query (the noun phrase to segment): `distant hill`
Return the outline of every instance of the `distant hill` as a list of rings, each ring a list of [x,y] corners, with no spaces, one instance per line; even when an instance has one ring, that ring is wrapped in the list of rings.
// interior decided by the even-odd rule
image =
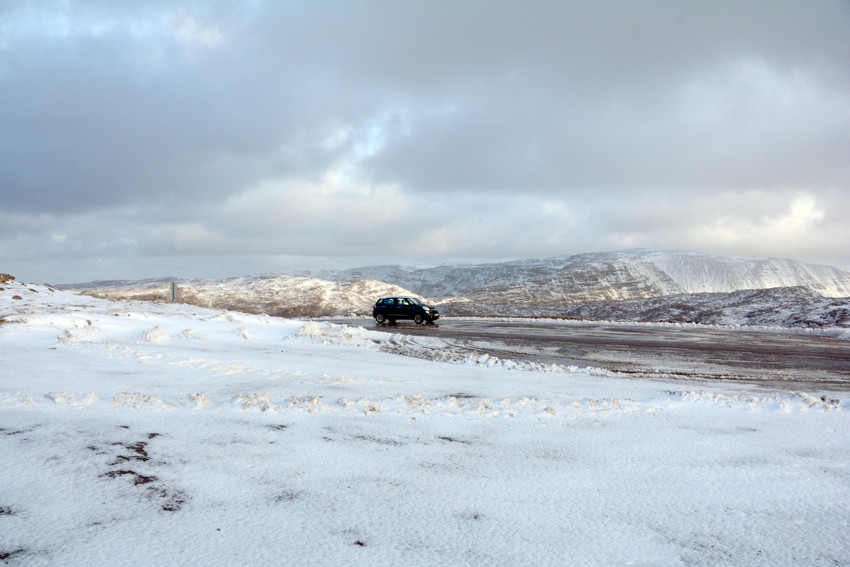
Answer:
[[[335,282],[314,278],[281,276],[242,277],[220,280],[177,280],[168,278],[139,281],[113,281],[57,286],[60,288],[80,294],[109,299],[126,299],[160,301],[171,300],[170,282],[178,281],[178,301],[204,307],[284,317],[332,316],[371,313],[371,308],[378,297],[390,295],[415,295],[410,291],[391,284],[365,280],[349,282]]]
[[[850,326],[846,312],[849,300],[833,299],[850,297],[850,273],[828,266],[808,264],[793,259],[738,257],[665,250],[629,250],[475,265],[451,265],[423,268],[396,266],[375,266],[335,271],[303,272],[299,274],[233,278],[224,280],[179,280],[179,300],[200,306],[282,316],[328,316],[369,313],[376,298],[388,295],[419,295],[438,305],[444,315],[563,316],[597,319],[648,321],[680,321],[728,324],[770,324],[804,326]],[[170,279],[98,282],[58,287],[99,297],[168,300]]]
[[[519,317],[557,317],[575,319],[629,322],[654,322],[819,328],[826,327],[850,328],[850,298],[826,298],[806,287],[782,287],[719,293],[702,293],[671,295],[643,299],[611,300],[571,303],[540,301],[491,301],[485,304],[488,314]],[[480,315],[481,303],[475,300],[457,299],[448,301],[439,306],[442,312],[458,315]]]
[[[306,272],[307,275],[333,281],[349,281],[365,279],[389,282],[411,290],[422,296],[433,298],[479,295],[515,296],[519,298],[576,301],[637,299],[687,293],[708,293],[783,287],[806,287],[826,297],[850,297],[850,273],[829,266],[809,264],[793,259],[725,256],[693,252],[637,249],[617,252],[595,253],[488,264],[439,266],[430,268],[414,268],[399,266],[377,266],[335,271]]]

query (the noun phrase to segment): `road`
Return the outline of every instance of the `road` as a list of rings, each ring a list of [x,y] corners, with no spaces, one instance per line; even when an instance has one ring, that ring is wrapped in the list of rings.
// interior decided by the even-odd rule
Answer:
[[[333,319],[333,323],[360,326],[377,331],[407,335],[441,337],[450,347],[460,352],[488,354],[503,359],[551,364],[599,367],[626,375],[662,375],[669,378],[693,381],[727,381],[752,383],[771,388],[841,391],[850,391],[850,340],[826,336],[759,329],[707,327],[694,325],[683,326],[571,322],[552,320],[500,320],[461,318],[443,318],[434,325],[417,325],[403,321],[393,325],[377,325],[373,319]]]

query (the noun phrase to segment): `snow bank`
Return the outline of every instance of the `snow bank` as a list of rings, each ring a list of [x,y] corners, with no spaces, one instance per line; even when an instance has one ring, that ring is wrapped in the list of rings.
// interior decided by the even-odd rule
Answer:
[[[386,342],[385,334],[356,327],[351,327],[343,325],[337,325],[325,322],[310,321],[302,324],[297,335],[323,345],[343,345],[364,348],[374,348]]]
[[[57,404],[64,406],[73,406],[82,407],[89,406],[99,400],[98,395],[91,393],[84,396],[79,394],[66,392],[47,392],[44,397]]]
[[[787,413],[794,411],[837,411],[841,409],[841,400],[827,395],[815,396],[802,392],[796,392],[784,394],[766,394],[738,393],[732,394],[721,392],[691,391],[669,391],[669,395],[671,400],[703,404],[713,404],[736,409],[763,410],[772,410]]]
[[[144,342],[156,344],[161,343],[169,339],[169,335],[167,331],[164,330],[158,326],[148,329],[143,332],[140,340]]]

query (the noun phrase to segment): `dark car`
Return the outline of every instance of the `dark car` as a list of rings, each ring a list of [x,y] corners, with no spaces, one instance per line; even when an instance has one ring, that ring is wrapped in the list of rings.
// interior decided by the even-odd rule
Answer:
[[[378,299],[373,308],[373,316],[378,323],[382,324],[386,322],[392,323],[399,319],[412,319],[416,324],[427,323],[431,323],[440,317],[436,308],[426,305],[418,298],[402,296],[404,297],[386,297]]]

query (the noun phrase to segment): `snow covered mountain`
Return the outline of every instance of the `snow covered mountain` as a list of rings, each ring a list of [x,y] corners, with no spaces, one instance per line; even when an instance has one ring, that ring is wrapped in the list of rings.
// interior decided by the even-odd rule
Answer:
[[[560,299],[568,302],[635,299],[687,293],[731,292],[740,290],[804,286],[826,297],[850,297],[850,273],[829,266],[809,264],[793,259],[726,256],[684,251],[635,249],[617,252],[596,253],[489,264],[440,266],[431,268],[411,268],[400,266],[377,266],[338,271],[326,271],[311,273],[315,277],[335,281],[369,279],[394,283],[426,297],[436,298],[481,295],[513,296],[530,299]]]
[[[826,298],[850,297],[850,274],[834,267],[808,264],[792,259],[719,256],[701,253],[659,250],[632,250],[475,265],[450,265],[427,268],[376,266],[336,271],[306,272],[294,277],[285,275],[234,278],[226,280],[179,280],[179,301],[204,307],[283,316],[327,316],[369,313],[376,298],[388,295],[420,295],[437,304],[445,315],[569,316],[598,319],[708,322],[745,324],[822,325],[847,326],[846,301],[833,301]],[[170,297],[169,278],[136,282],[98,282],[59,287],[103,298],[166,300]],[[746,302],[759,306],[760,311],[746,311]],[[746,290],[774,290],[770,293],[748,294]]]
[[[495,299],[483,305],[486,312],[482,314],[482,304],[476,300],[450,298],[440,305],[441,312],[448,315],[494,315],[528,317],[557,317],[592,320],[631,322],[656,322],[820,328],[825,327],[850,328],[850,298],[826,298],[806,287],[784,287],[719,293],[701,293],[672,295],[642,299],[614,300],[568,303],[553,301],[500,301]]]

